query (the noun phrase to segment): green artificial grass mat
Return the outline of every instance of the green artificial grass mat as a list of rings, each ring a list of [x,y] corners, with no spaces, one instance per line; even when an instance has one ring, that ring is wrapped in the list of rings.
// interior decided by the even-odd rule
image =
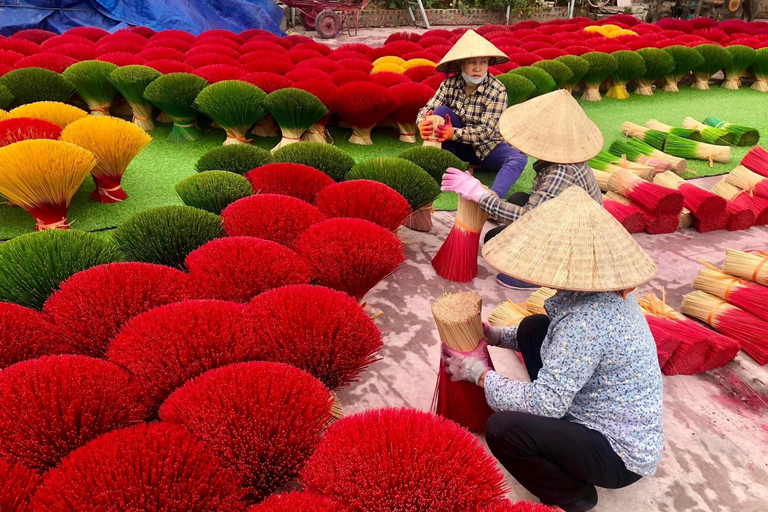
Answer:
[[[88,231],[109,231],[134,214],[149,208],[181,203],[174,189],[177,182],[194,173],[194,163],[207,151],[220,145],[225,138],[223,130],[209,130],[199,142],[167,142],[170,125],[159,124],[157,129],[151,132],[154,140],[130,165],[123,179],[123,186],[129,197],[124,203],[106,204],[91,201],[89,197],[94,188],[93,180],[88,177],[72,201],[68,218],[73,228]],[[726,121],[758,128],[762,136],[761,145],[768,148],[768,95],[744,87],[737,91],[724,90],[714,85],[708,92],[683,87],[679,93],[669,93],[658,90],[650,97],[633,95],[627,100],[604,99],[599,102],[580,102],[589,116],[602,129],[607,146],[616,138],[621,137],[620,127],[625,120],[643,125],[650,118],[678,127],[687,115],[701,121],[708,116],[716,116]],[[348,143],[351,130],[331,127],[330,132],[335,144],[346,151],[357,161],[384,156],[394,156],[414,145],[400,142],[393,129],[375,129],[372,136],[374,142],[373,146],[361,146]],[[34,230],[34,220],[19,207],[0,206],[0,242]],[[685,174],[686,178],[725,174],[737,165],[749,148],[732,147],[732,161],[728,164],[716,164],[710,169],[708,162],[689,161],[689,167],[696,174]],[[534,176],[530,162],[511,192],[530,190]],[[456,194],[442,193],[433,205],[439,210],[455,210],[457,203]],[[265,139],[254,137],[253,144],[269,150],[279,142],[279,137]],[[475,174],[485,185],[492,185],[496,173],[480,170]]]

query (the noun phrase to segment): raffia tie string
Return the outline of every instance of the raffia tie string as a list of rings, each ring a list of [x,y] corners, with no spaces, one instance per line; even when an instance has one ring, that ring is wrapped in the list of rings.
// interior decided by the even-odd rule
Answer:
[[[768,257],[762,259],[760,263],[757,265],[755,270],[753,273],[752,277],[752,281],[756,281],[757,277],[763,266],[767,263],[768,263]]]
[[[106,104],[99,105],[91,108],[91,112],[95,113],[97,112],[102,114],[103,115],[109,115],[109,110],[111,105],[110,103],[106,103]]]
[[[117,185],[116,187],[110,188],[97,187],[98,193],[103,196],[107,197],[115,201],[120,202],[124,200],[113,196],[109,193],[121,190],[121,185]]]
[[[298,138],[283,136],[282,138],[285,140],[292,140],[299,141],[301,140],[300,137]]]
[[[711,276],[717,279],[725,280],[729,281],[724,294],[724,298],[727,302],[734,286],[738,284],[745,285],[749,284],[744,280],[735,278],[729,275],[723,273],[720,269],[708,262],[702,259],[698,259],[698,262],[702,264],[706,267],[712,270],[719,272],[721,275]]]
[[[466,225],[457,219],[455,221],[455,225],[457,226],[464,231],[465,231],[476,234],[480,234],[482,230],[478,230]]]
[[[226,129],[227,139],[230,140],[236,140],[247,145],[249,142],[244,135],[239,135],[231,131],[227,130]]]
[[[148,121],[153,119],[152,116],[142,116],[134,114],[133,119],[135,120],[144,121]]]
[[[709,314],[707,319],[707,323],[712,326],[712,323],[714,316],[718,309],[724,305],[727,305],[728,303],[724,301],[719,301],[719,304],[712,309]]]
[[[38,218],[36,222],[36,227],[38,231],[50,229],[65,229],[69,227],[69,225],[65,217],[60,220],[55,222],[50,223],[46,223]]]

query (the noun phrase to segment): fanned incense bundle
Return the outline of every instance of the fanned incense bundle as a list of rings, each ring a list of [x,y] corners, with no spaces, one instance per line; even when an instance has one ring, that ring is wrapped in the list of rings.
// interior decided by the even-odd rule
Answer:
[[[704,143],[682,138],[669,134],[664,147],[664,151],[671,155],[688,159],[695,159],[709,161],[712,167],[714,162],[729,163],[731,155],[731,147]]]
[[[745,279],[761,285],[768,286],[768,253],[760,251],[748,252],[740,251],[733,249],[727,249],[723,271],[727,274]]]
[[[673,57],[675,64],[675,68],[664,77],[665,81],[664,91],[671,92],[679,92],[678,83],[693,70],[697,68],[704,63],[704,57],[698,52],[692,48],[681,45],[673,45],[663,49]]]
[[[144,96],[144,91],[148,85],[156,79],[161,76],[161,73],[150,67],[144,66],[126,66],[114,70],[109,76],[110,81],[118,92],[122,95],[131,107],[133,114],[132,122],[146,131],[154,129],[153,112],[153,105]]]
[[[260,119],[266,114],[265,102],[266,94],[257,87],[247,82],[236,80],[224,80],[207,86],[200,92],[195,100],[195,107],[215,121],[219,126],[225,130],[227,137],[222,145],[248,144],[246,137],[248,130]]]
[[[744,166],[740,165],[733,169],[726,177],[726,182],[734,186],[747,191],[752,196],[756,196],[768,200],[768,179],[750,170]]]
[[[714,127],[700,122],[691,117],[686,117],[682,124],[683,128],[694,129],[699,131],[701,135],[701,140],[706,143],[727,146],[734,144],[736,138],[735,134],[729,132],[723,129]]]
[[[650,119],[644,124],[647,128],[663,132],[692,140],[701,141],[701,135],[698,130],[675,127],[662,123],[655,119]]]
[[[704,261],[698,260],[705,266],[696,277],[693,283],[693,288],[715,296],[754,315],[764,321],[768,322],[768,287],[757,284],[725,274],[714,266]]]
[[[637,79],[638,85],[634,93],[640,95],[644,95],[648,96],[653,95],[654,84],[670,73],[675,69],[675,60],[670,54],[661,49],[650,47],[638,49],[636,53],[644,59],[646,71]]]
[[[691,87],[696,89],[709,90],[709,80],[713,75],[729,65],[732,61],[732,57],[726,48],[713,44],[702,44],[693,48],[704,57],[704,62],[693,70],[694,76],[694,82]]]
[[[589,69],[584,76],[585,90],[582,99],[589,101],[599,101],[602,99],[600,95],[600,86],[605,80],[618,66],[618,62],[610,54],[594,51],[581,55],[581,58],[588,61],[590,65]]]
[[[546,300],[554,296],[558,292],[555,290],[550,288],[542,287],[536,290],[530,295],[526,303],[526,308],[533,314],[547,314],[544,304]]]
[[[741,77],[745,75],[748,69],[755,60],[755,49],[744,45],[735,44],[731,44],[725,48],[731,56],[731,60],[723,69],[725,79],[722,84],[723,89],[738,90],[741,84]]]
[[[45,139],[58,140],[61,134],[61,128],[57,125],[44,120],[28,118],[15,118],[11,119],[0,120],[0,148],[23,140],[36,139]]]
[[[160,77],[150,83],[144,91],[144,97],[160,109],[172,119],[173,127],[167,139],[173,142],[199,140],[202,136],[194,123],[199,113],[194,107],[194,102],[198,95],[209,83],[203,79],[189,73],[171,73]]]
[[[684,197],[679,191],[669,189],[643,180],[627,171],[622,169],[612,173],[608,185],[610,190],[623,195],[655,215],[678,215],[683,207]]]
[[[29,118],[45,120],[63,128],[71,123],[87,116],[87,112],[76,107],[64,103],[56,102],[44,101],[23,105],[12,110],[7,114],[6,119],[23,118]]]
[[[88,60],[71,65],[62,73],[76,88],[76,92],[87,104],[92,114],[99,116],[108,116],[111,104],[118,92],[108,77],[118,67],[113,64],[94,60]]]
[[[724,130],[734,135],[735,139],[734,143],[738,146],[748,147],[756,145],[759,141],[760,137],[760,133],[757,129],[724,121],[714,116],[705,117],[704,123],[709,126]]]
[[[92,173],[96,188],[90,196],[92,200],[104,203],[122,202],[128,197],[121,185],[123,175],[131,162],[152,140],[146,132],[134,124],[115,117],[89,116],[67,126],[62,132],[62,141],[73,143],[90,151],[98,159]]]
[[[48,229],[68,229],[67,211],[72,198],[86,177],[96,164],[95,156],[85,149],[66,142],[42,139],[19,142],[0,148],[0,193],[13,203],[22,207],[36,219],[36,231]]]
[[[768,224],[768,200],[758,197],[752,196],[746,191],[734,186],[727,182],[726,177],[712,187],[711,191],[716,194],[739,205],[749,208],[755,215],[754,225],[763,225]]]
[[[455,223],[450,233],[432,260],[432,265],[438,275],[448,280],[461,283],[470,281],[477,276],[477,264],[480,236],[483,226],[489,215],[480,208],[479,204],[459,196],[457,213]]]
[[[642,141],[660,151],[664,149],[664,145],[668,134],[662,131],[646,128],[631,122],[624,122],[622,125],[621,130],[624,135],[628,137],[634,137]]]
[[[768,48],[761,48],[755,51],[755,58],[751,67],[751,71],[755,76],[755,80],[751,87],[751,89],[762,92],[768,92]]]
[[[613,215],[616,220],[620,222],[625,229],[630,233],[639,233],[644,231],[645,225],[645,216],[643,212],[635,206],[612,200],[605,197],[603,200],[603,205],[606,210]]]
[[[419,111],[430,99],[434,95],[434,91],[430,88],[422,84],[406,82],[406,83],[396,85],[389,89],[398,99],[399,106],[392,113],[392,117],[396,123],[400,134],[399,141],[409,143],[415,143],[417,130],[416,119]]]
[[[663,152],[656,149],[639,139],[635,138],[630,138],[627,141],[630,146],[647,156],[664,161],[669,162],[673,169],[677,174],[681,174],[685,172],[687,168],[687,161],[683,158],[679,158]]]
[[[756,173],[764,177],[768,177],[768,151],[759,146],[756,146],[748,151],[742,160],[741,164]]]
[[[478,356],[483,357],[489,366],[493,367],[484,338],[481,316],[482,300],[478,295],[472,292],[460,292],[455,294],[447,294],[432,304],[432,312],[438,331],[443,352],[447,349],[456,352],[469,352],[478,351]],[[485,399],[483,389],[471,382],[451,380],[445,369],[445,362],[441,359],[439,373],[432,405],[433,412],[458,423],[469,430],[475,432],[484,432],[486,422],[492,412]]]
[[[287,145],[296,143],[301,141],[302,134],[330,112],[316,96],[302,89],[288,88],[270,93],[264,101],[264,106],[269,112],[280,128],[282,133],[282,140],[270,151],[274,152]]]
[[[517,326],[524,318],[533,314],[533,313],[508,299],[507,299],[494,309],[488,318],[488,323],[493,327],[504,327]]]
[[[684,197],[684,207],[691,211],[695,218],[694,226],[701,232],[706,232],[725,228],[728,222],[727,201],[721,197],[696,185],[690,184],[672,172],[668,171],[654,177],[654,183],[680,191]]]
[[[610,54],[617,62],[617,67],[610,72],[611,85],[605,97],[622,100],[629,98],[630,94],[627,90],[627,84],[639,78],[645,74],[646,68],[643,58],[636,52],[625,50],[620,50]]]
[[[685,314],[708,324],[727,336],[731,337],[740,343],[742,349],[761,365],[768,363],[768,324],[749,313],[709,294],[701,291],[696,291],[684,296],[680,310]]]
[[[654,173],[658,172],[662,172],[670,169],[677,172],[677,168],[669,161],[647,156],[641,152],[641,150],[634,146],[624,139],[618,139],[613,141],[608,151],[612,154],[623,159],[625,158],[630,161],[653,168]],[[652,150],[654,148],[647,146]]]

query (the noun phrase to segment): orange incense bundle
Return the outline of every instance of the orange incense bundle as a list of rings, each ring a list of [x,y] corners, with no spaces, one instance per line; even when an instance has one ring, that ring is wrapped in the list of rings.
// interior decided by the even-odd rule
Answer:
[[[624,195],[647,211],[657,216],[664,215],[672,215],[677,216],[683,208],[684,197],[681,193],[644,180],[623,169],[612,172],[607,187],[612,191]]]
[[[750,195],[748,192],[743,190],[728,183],[726,177],[712,187],[711,191],[720,196],[739,205],[750,209],[755,215],[754,225],[764,225],[768,224],[768,200],[760,197]]]
[[[724,273],[712,265],[702,260],[698,261],[707,267],[699,272],[693,283],[693,288],[708,293],[728,302],[754,315],[764,321],[768,322],[768,288]]]
[[[432,305],[432,312],[439,334],[442,352],[479,352],[479,356],[483,357],[489,366],[493,368],[485,341],[481,318],[482,298],[472,292],[460,292],[455,294],[446,294]],[[486,421],[493,412],[486,402],[483,389],[473,383],[465,381],[452,381],[446,371],[444,362],[441,358],[439,373],[432,405],[433,412],[458,423],[472,432],[484,432]]]
[[[768,179],[754,172],[742,165],[733,169],[726,177],[726,182],[734,186],[747,191],[751,196],[755,196],[764,199],[768,200]]]
[[[659,185],[680,191],[684,197],[684,207],[691,211],[694,218],[693,225],[701,232],[705,232],[724,229],[728,223],[727,202],[724,198],[693,184],[688,183],[673,172],[667,171],[655,176],[653,182]]]
[[[432,265],[438,275],[448,280],[456,282],[467,282],[477,277],[479,242],[482,228],[489,216],[482,210],[478,204],[459,196],[458,208],[455,223],[451,231],[432,261]]]
[[[685,314],[704,322],[739,342],[743,350],[761,365],[768,363],[768,324],[751,314],[716,297],[701,291],[696,291],[684,296],[681,311]]]

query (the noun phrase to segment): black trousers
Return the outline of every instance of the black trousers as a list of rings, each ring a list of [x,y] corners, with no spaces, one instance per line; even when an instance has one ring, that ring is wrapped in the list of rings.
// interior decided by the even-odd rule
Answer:
[[[531,196],[527,193],[521,192],[512,193],[506,201],[519,206],[525,206]],[[503,231],[508,225],[502,225],[497,227],[493,228],[487,232],[484,238],[484,243],[488,242],[491,239]]]
[[[598,498],[595,486],[615,489],[625,487],[639,480],[640,476],[628,470],[619,456],[615,453],[604,435],[585,426],[562,419],[549,418],[521,412],[500,412],[491,416],[486,425],[486,439],[491,452],[520,484],[546,504],[559,506],[567,512],[582,512],[593,508],[597,503]],[[549,318],[545,315],[533,315],[524,319],[518,328],[517,341],[531,380],[535,380],[542,366],[540,350],[549,326]]]

